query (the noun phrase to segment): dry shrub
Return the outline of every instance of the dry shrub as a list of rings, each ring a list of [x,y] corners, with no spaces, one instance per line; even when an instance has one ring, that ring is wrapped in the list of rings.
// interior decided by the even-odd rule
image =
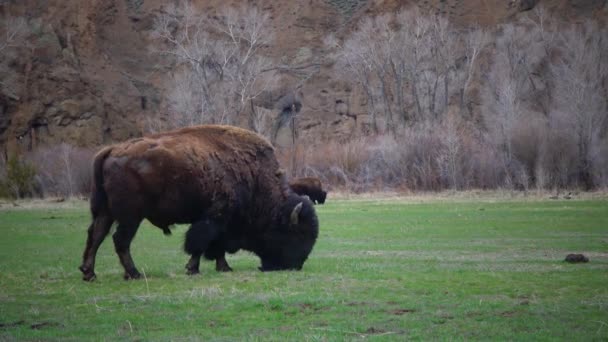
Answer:
[[[339,188],[348,187],[354,184],[358,183],[358,177],[361,172],[360,168],[367,159],[368,152],[366,147],[367,139],[359,139],[348,142],[330,142],[316,147],[300,146],[296,151],[297,168],[295,172],[291,169],[293,157],[293,149],[286,149],[278,153],[283,166],[289,165],[290,174],[294,174],[298,176],[312,176],[319,177],[324,183],[332,185]]]
[[[502,183],[503,177],[501,163],[498,155],[492,145],[488,143],[474,145],[469,161],[472,172],[471,174],[472,179],[470,180],[473,187],[485,189],[495,188]]]
[[[19,198],[38,196],[40,192],[35,176],[36,176],[36,169],[25,159],[13,156],[4,165],[0,171],[0,198]]]
[[[517,128],[512,137],[513,152],[514,158],[518,161],[517,168],[514,172],[515,179],[518,184],[527,190],[531,182],[533,182],[536,176],[537,164],[541,151],[540,147],[547,134],[546,129],[546,123],[541,120],[535,120],[531,118],[528,120],[517,123]]]
[[[6,176],[6,162],[2,156],[0,156],[0,179],[4,179]]]
[[[92,182],[92,176],[91,165],[94,151],[90,149],[76,147],[63,143],[62,144],[38,149],[29,155],[28,158],[32,164],[36,166],[38,179],[44,196],[58,196],[69,197],[89,194]]]
[[[329,142],[316,147],[304,147],[297,150],[298,168],[294,174],[300,176],[314,176],[319,178],[330,187],[357,192],[376,190],[401,189],[424,190],[438,190],[458,186],[462,187],[472,183],[462,178],[471,175],[471,166],[465,157],[470,154],[473,139],[460,137],[452,138],[457,134],[464,134],[465,130],[456,131],[449,139],[445,139],[445,130],[427,123],[407,129],[397,137],[386,135],[360,138],[342,142]],[[293,164],[293,149],[287,149],[279,152],[279,159],[286,168]]]
[[[596,186],[605,188],[608,187],[608,137],[605,137],[598,146],[595,146],[592,152],[593,158],[595,161],[592,173]]]
[[[537,168],[536,172],[542,174],[544,178],[542,186],[547,189],[556,188],[562,188],[575,185],[577,180],[576,174],[577,156],[576,143],[570,135],[562,134],[558,131],[548,131],[540,145],[540,149]]]
[[[415,190],[439,190],[441,185],[440,178],[440,170],[437,162],[440,158],[440,153],[443,147],[439,135],[434,132],[430,127],[425,127],[421,130],[409,130],[403,140],[407,170],[407,183],[409,188]]]

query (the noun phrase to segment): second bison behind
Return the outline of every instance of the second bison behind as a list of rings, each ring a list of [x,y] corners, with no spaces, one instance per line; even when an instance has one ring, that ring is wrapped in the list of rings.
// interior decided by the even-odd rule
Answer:
[[[320,179],[313,177],[306,177],[292,180],[288,183],[293,191],[300,195],[305,195],[309,197],[313,202],[321,204],[325,203],[327,192],[322,189],[322,185]]]
[[[116,251],[125,270],[125,278],[140,278],[139,273],[130,255],[130,245],[142,220],[146,219],[167,233],[170,225],[177,223],[191,223],[184,246],[191,258],[187,265],[188,273],[198,273],[200,256],[216,260],[216,268],[223,271],[231,269],[225,259],[225,251],[232,253],[242,249],[253,252],[262,259],[260,270],[301,269],[315,243],[318,233],[317,216],[310,200],[291,191],[276,159],[273,147],[264,139],[252,132],[234,127],[208,125],[156,134],[107,147],[97,154],[94,161],[94,187],[91,197],[91,211],[93,216],[80,269],[84,280],[95,279],[94,267],[97,250],[113,223],[119,223],[113,237]]]

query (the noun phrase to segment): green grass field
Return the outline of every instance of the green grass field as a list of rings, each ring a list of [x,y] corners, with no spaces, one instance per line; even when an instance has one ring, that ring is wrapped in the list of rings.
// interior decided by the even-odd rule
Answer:
[[[0,208],[0,340],[199,340],[322,341],[370,339],[377,340],[608,340],[608,200],[541,201],[537,200],[429,200],[328,200],[326,205],[317,207],[320,223],[320,237],[302,272],[258,272],[259,258],[243,251],[227,257],[235,272],[217,274],[211,261],[201,264],[201,276],[185,276],[186,255],[180,249],[186,227],[177,227],[170,238],[146,222],[140,229],[131,249],[139,270],[145,272],[146,280],[125,281],[110,239],[106,239],[99,252],[96,267],[97,281],[85,284],[78,269],[90,216],[83,202],[71,208]],[[591,260],[586,264],[567,264],[562,261],[568,252],[585,253]]]

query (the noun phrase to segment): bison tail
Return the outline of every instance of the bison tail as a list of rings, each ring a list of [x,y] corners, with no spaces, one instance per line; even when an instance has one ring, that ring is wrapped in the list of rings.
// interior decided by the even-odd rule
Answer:
[[[96,154],[94,158],[93,165],[93,183],[91,197],[90,202],[91,210],[93,217],[97,217],[101,211],[108,211],[107,196],[104,187],[103,170],[103,166],[104,162],[112,150],[112,147],[106,147]]]

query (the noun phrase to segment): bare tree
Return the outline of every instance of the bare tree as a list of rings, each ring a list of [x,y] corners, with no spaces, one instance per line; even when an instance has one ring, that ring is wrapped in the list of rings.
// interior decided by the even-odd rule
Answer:
[[[94,154],[94,150],[76,147],[63,143],[58,145],[43,147],[27,155],[27,160],[36,166],[36,177],[38,185],[41,187],[40,191],[46,196],[50,195],[70,197],[78,195],[87,194],[90,190],[91,181],[92,176],[90,169],[91,162]]]
[[[460,107],[461,115],[464,115],[466,109],[469,116],[470,116],[468,93],[475,78],[475,73],[477,66],[480,53],[486,44],[488,39],[488,35],[487,32],[479,28],[475,28],[465,34],[463,45],[464,45],[464,57],[465,61],[462,68],[463,70],[461,74],[459,92],[460,90]]]
[[[531,38],[532,34],[527,28],[510,24],[506,24],[501,27],[502,34],[495,41],[496,47],[492,67],[487,76],[487,84],[484,88],[485,92],[484,100],[486,108],[484,112],[484,121],[490,133],[491,140],[499,153],[506,184],[513,185],[520,184],[518,180],[522,174],[520,161],[515,157],[514,142],[520,125],[527,119],[525,115],[530,115],[525,103],[529,99],[534,97],[534,86],[530,77],[532,70],[544,57],[544,50]],[[527,170],[527,175],[533,174],[533,170]]]
[[[458,189],[460,185],[462,176],[461,160],[463,151],[460,133],[458,130],[458,121],[454,115],[449,115],[444,118],[440,139],[442,146],[437,159],[437,163],[440,169],[441,176],[445,179],[448,186],[454,189]]]
[[[16,47],[22,45],[26,35],[27,27],[25,19],[21,18],[7,18],[1,23],[2,29],[0,41],[0,53],[7,48],[12,47]]]
[[[16,17],[18,18],[6,18],[0,21],[0,56],[3,56],[0,59],[0,92],[13,100],[18,100],[22,92],[22,77],[7,64],[12,59],[17,58],[17,48],[27,46],[27,38],[29,31],[25,18]]]
[[[443,17],[435,17],[431,22],[430,36],[431,52],[430,50],[431,60],[431,65],[434,76],[434,83],[430,101],[430,112],[434,115],[434,119],[438,119],[439,113],[444,113],[447,109],[449,104],[450,90],[449,88],[450,80],[455,77],[456,59],[457,49],[460,42],[457,31],[451,27],[451,25],[447,18]],[[437,98],[439,93],[437,88],[438,84],[441,79],[443,80],[443,102]]]
[[[595,22],[587,22],[580,27],[573,27],[564,31],[556,42],[560,53],[558,60],[551,65],[554,86],[553,109],[551,115],[556,124],[562,127],[571,134],[576,142],[578,153],[578,179],[587,190],[594,186],[592,171],[595,161],[592,153],[594,146],[599,146],[601,139],[601,135],[605,128],[608,112],[605,83],[608,78],[608,66],[606,62],[608,55],[608,43],[605,38],[608,32],[605,28],[600,28]]]
[[[445,18],[424,16],[415,8],[402,11],[394,15],[388,14],[364,20],[356,31],[341,45],[334,39],[329,40],[337,50],[337,68],[343,70],[343,74],[361,87],[367,97],[367,104],[374,131],[378,132],[376,120],[378,114],[382,114],[387,131],[395,132],[397,125],[406,126],[422,120],[436,120],[448,109],[450,94],[454,92],[450,87],[450,83],[457,80],[458,73],[456,64],[458,47],[461,43],[458,33]],[[454,83],[454,90],[460,85],[459,81]]]
[[[270,44],[274,38],[268,24],[268,15],[259,11],[255,7],[225,8],[217,20],[207,19],[191,5],[185,5],[181,7],[172,7],[157,18],[154,33],[154,37],[159,39],[166,47],[160,52],[174,57],[175,65],[172,82],[173,86],[169,94],[169,106],[176,126],[189,125],[199,123],[222,123],[239,124],[243,114],[250,109],[251,101],[269,88],[275,80],[270,60],[261,54],[261,47]]]
[[[65,181],[65,189],[68,197],[73,197],[75,190],[75,184],[74,173],[72,169],[72,162],[71,157],[73,153],[73,147],[65,143],[60,145],[60,155],[59,155],[64,173],[63,173]]]
[[[403,72],[402,65],[390,58],[395,55],[394,50],[397,43],[395,32],[390,27],[391,16],[386,15],[375,18],[369,18],[362,23],[359,30],[353,33],[352,37],[345,41],[343,46],[338,46],[339,52],[338,58],[340,62],[338,66],[346,69],[345,75],[362,86],[368,98],[367,105],[372,118],[373,131],[378,131],[376,120],[377,113],[384,113],[385,130],[394,132],[394,111],[393,94],[397,97],[398,102],[402,97],[402,92],[397,91],[394,86],[398,88],[403,80],[402,77],[394,77],[395,73]]]

